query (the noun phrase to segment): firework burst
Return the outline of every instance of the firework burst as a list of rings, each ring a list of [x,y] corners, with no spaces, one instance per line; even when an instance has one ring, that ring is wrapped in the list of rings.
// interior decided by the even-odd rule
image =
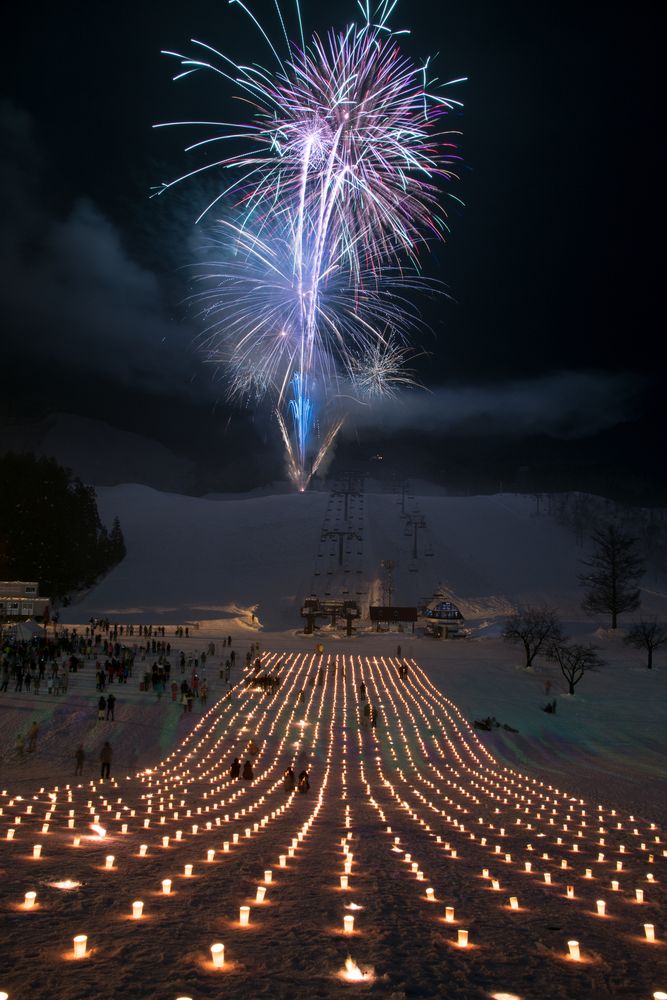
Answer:
[[[457,157],[452,132],[444,129],[445,116],[459,105],[429,74],[429,63],[419,66],[402,53],[397,35],[387,24],[395,3],[382,2],[374,12],[361,4],[362,21],[304,44],[291,44],[277,3],[287,48],[284,58],[249,9],[237,0],[257,26],[275,59],[275,69],[240,65],[207,44],[193,39],[193,54],[167,53],[180,61],[179,78],[206,70],[234,84],[251,110],[250,120],[240,126],[224,122],[169,122],[206,128],[206,135],[186,148],[206,153],[230,142],[241,147],[159,186],[158,195],[191,177],[213,171],[225,181],[197,219],[222,210],[213,238],[217,256],[198,272],[198,287],[194,297],[203,320],[202,347],[208,360],[226,366],[232,396],[255,398],[271,393],[287,452],[290,476],[303,489],[341,426],[338,414],[318,445],[312,432],[331,400],[340,397],[342,383],[363,398],[393,393],[413,380],[406,367],[408,335],[420,324],[406,294],[420,287],[419,256],[426,243],[446,232],[446,217],[440,206],[442,185],[456,178]]]

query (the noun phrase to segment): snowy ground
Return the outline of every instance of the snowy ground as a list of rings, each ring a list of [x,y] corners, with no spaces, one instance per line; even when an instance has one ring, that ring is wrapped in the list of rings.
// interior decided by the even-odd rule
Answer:
[[[667,987],[667,929],[664,924],[667,800],[664,755],[667,708],[664,657],[651,672],[613,636],[584,620],[578,608],[577,549],[569,535],[521,498],[417,498],[423,527],[416,568],[396,497],[376,494],[350,499],[349,521],[342,518],[342,499],[319,495],[200,501],[132,486],[100,491],[105,514],[121,516],[131,555],[71,612],[72,623],[103,612],[123,621],[202,622],[189,640],[171,642],[191,653],[231,632],[242,660],[251,641],[261,640],[268,670],[284,660],[282,688],[274,698],[245,689],[237,668],[233,700],[220,700],[219,655],[208,665],[209,707],[183,716],[181,706],[139,691],[137,674],[117,695],[116,722],[96,722],[93,662],[88,662],[63,698],[0,694],[0,872],[3,904],[0,988],[17,998],[213,998],[377,996],[391,998],[648,998]],[[324,637],[325,658],[314,657],[315,640],[294,633],[303,595],[362,591],[361,602],[380,581],[379,559],[399,561],[394,602],[406,604],[445,588],[472,620],[475,639],[444,642],[406,634]],[[608,665],[583,679],[574,699],[565,695],[554,668],[538,661],[534,673],[521,670],[519,653],[497,638],[503,613],[515,603],[542,597],[561,607],[569,630],[596,640]],[[226,770],[252,734],[260,748],[252,784],[229,781]],[[310,795],[287,797],[279,778],[290,760],[313,771]],[[39,718],[40,740],[36,753],[18,761],[13,752],[15,735]],[[380,712],[377,735],[361,724],[360,677]],[[96,783],[99,748],[107,737],[114,746],[113,783]],[[349,953],[372,976],[356,985],[337,977]],[[468,723],[489,714],[519,731],[477,732]],[[73,782],[73,752],[82,740],[88,756],[81,785]],[[86,932],[92,952],[87,959],[72,960],[72,936]],[[215,940],[226,944],[226,968],[214,971],[208,949]],[[340,889],[346,833],[353,857],[348,891]],[[547,678],[559,703],[555,717],[542,712]],[[412,664],[407,681],[397,677],[396,644]],[[567,960],[567,940],[580,940],[583,962]],[[345,527],[360,537],[345,539],[341,566],[335,532]],[[304,835],[283,870],[278,861],[301,831]],[[238,906],[250,904],[250,928],[238,926]],[[102,842],[90,830],[96,814],[108,832]],[[456,947],[458,928],[470,930],[470,947]],[[342,934],[345,913],[356,916],[353,936]],[[144,900],[144,918],[130,919],[134,899]],[[20,906],[30,888],[38,893],[35,909]],[[69,878],[82,884],[69,891],[48,884]],[[656,944],[645,942],[644,923],[655,923]],[[169,897],[160,892],[163,878],[174,880]],[[253,902],[259,885],[267,888],[265,903]],[[455,906],[454,924],[445,922],[445,906]],[[595,911],[599,898],[606,900],[607,916]],[[42,858],[32,859],[33,844],[42,843]],[[646,610],[661,613],[660,596]]]

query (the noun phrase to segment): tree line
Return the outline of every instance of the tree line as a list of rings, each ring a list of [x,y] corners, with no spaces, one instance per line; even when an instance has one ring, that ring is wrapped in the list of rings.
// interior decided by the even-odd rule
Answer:
[[[126,549],[119,519],[115,518],[110,530],[101,522],[94,488],[86,485],[68,469],[58,464],[54,459],[26,454],[7,453],[0,456],[0,580],[34,580],[39,582],[40,592],[58,601],[66,602],[76,591],[92,586],[99,577],[124,558]]]
[[[592,552],[588,558],[581,560],[583,569],[578,580],[585,590],[581,608],[589,615],[608,615],[611,629],[617,629],[620,615],[638,610],[640,603],[639,581],[646,570],[638,538],[614,522],[608,522],[592,532]],[[545,605],[520,608],[506,620],[502,636],[506,641],[523,647],[526,667],[530,667],[537,656],[541,654],[558,665],[572,695],[585,674],[604,665],[595,644],[571,642],[564,634],[557,610]],[[631,625],[624,638],[624,644],[646,652],[648,669],[652,669],[655,650],[667,642],[667,626],[655,619],[642,620]]]

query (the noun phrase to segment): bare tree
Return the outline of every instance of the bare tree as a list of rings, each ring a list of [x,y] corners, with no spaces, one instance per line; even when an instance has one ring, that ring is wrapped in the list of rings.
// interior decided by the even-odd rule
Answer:
[[[528,606],[519,610],[507,619],[504,627],[502,636],[505,641],[523,645],[526,661],[525,666],[530,668],[534,659],[547,645],[563,641],[562,627],[556,610],[546,606]]]
[[[548,658],[559,664],[561,672],[568,683],[570,695],[574,695],[576,686],[580,681],[585,673],[603,666],[604,662],[599,655],[596,647],[591,644],[580,644],[576,643],[570,644],[563,641],[551,644],[547,653]]]
[[[667,642],[667,625],[660,623],[655,619],[646,621],[642,620],[631,627],[624,639],[624,643],[637,649],[644,649],[647,653],[647,668],[652,670],[653,662],[653,654],[656,649]]]
[[[582,585],[588,588],[581,608],[588,614],[611,614],[611,629],[616,629],[619,615],[624,612],[636,610],[640,603],[640,594],[637,583],[644,572],[644,561],[637,550],[638,540],[611,522],[591,533],[595,548],[589,559],[581,561],[588,571],[579,576]]]

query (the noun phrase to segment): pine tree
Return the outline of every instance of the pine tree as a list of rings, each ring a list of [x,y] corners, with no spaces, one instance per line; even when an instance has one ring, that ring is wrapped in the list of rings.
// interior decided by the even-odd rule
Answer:
[[[617,629],[618,617],[621,613],[637,610],[640,603],[640,593],[637,583],[645,571],[644,561],[637,550],[638,540],[613,523],[609,523],[593,532],[592,537],[594,549],[589,559],[581,561],[589,570],[579,576],[581,584],[588,589],[581,607],[588,615],[611,614],[611,629]]]
[[[0,457],[0,579],[10,580],[25,579],[38,581],[41,593],[58,600],[82,588],[91,586],[100,575],[120,561],[126,553],[120,523],[116,519],[110,534],[102,523],[98,511],[95,491],[51,458],[37,458],[33,455],[8,453]]]

